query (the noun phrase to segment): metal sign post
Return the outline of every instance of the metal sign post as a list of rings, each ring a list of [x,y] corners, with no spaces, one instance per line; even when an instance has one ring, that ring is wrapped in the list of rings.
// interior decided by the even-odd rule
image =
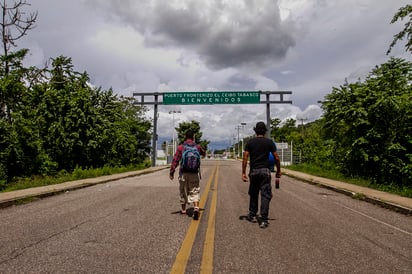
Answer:
[[[148,105],[154,105],[153,133],[152,144],[152,166],[155,166],[156,162],[157,138],[158,105],[203,105],[226,104],[266,104],[266,122],[268,130],[268,137],[270,137],[270,104],[292,104],[292,100],[285,100],[283,95],[289,95],[293,93],[290,91],[215,91],[211,92],[205,91],[200,91],[198,92],[173,92],[133,93],[133,97],[140,97],[140,101],[136,100],[135,104]],[[265,95],[264,101],[262,101],[261,95]],[[158,100],[160,95],[162,97],[162,101]],[[271,98],[276,95],[276,99]]]

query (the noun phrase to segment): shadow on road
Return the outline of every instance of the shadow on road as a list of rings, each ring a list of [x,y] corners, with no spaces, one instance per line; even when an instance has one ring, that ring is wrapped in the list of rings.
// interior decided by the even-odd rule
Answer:
[[[194,209],[193,207],[186,209],[186,214],[182,214],[180,210],[171,212],[171,214],[187,215],[189,217],[193,217],[193,213]],[[200,212],[204,211],[204,209],[200,208],[199,209]]]

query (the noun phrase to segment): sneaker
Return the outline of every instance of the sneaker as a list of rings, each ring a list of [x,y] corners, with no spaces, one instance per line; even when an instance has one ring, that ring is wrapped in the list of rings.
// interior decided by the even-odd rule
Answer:
[[[257,222],[257,220],[256,216],[250,215],[251,214],[247,215],[246,219],[250,222],[255,223]]]
[[[268,222],[266,221],[261,221],[260,225],[258,226],[261,228],[267,228],[268,226]]]
[[[180,214],[182,215],[186,215],[187,214],[186,210],[180,210]]]
[[[198,220],[199,218],[199,209],[194,209],[193,214],[193,220]]]

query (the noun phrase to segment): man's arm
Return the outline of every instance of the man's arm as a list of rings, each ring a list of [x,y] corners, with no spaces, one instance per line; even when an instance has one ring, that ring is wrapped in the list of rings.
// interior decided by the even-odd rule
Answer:
[[[206,151],[199,145],[197,145],[197,148],[201,156],[206,156]]]
[[[244,151],[243,153],[242,168],[242,180],[245,182],[249,181],[248,180],[248,176],[246,175],[247,163],[248,161],[249,153],[248,151]]]
[[[179,145],[176,151],[171,164],[170,171],[170,176],[169,176],[172,181],[174,179],[174,175],[176,167],[177,167],[182,156],[182,147]]]
[[[277,152],[275,151],[273,152],[272,153],[273,157],[274,156],[276,168],[277,172],[276,170],[276,178],[280,178],[281,174],[280,159],[280,158]]]

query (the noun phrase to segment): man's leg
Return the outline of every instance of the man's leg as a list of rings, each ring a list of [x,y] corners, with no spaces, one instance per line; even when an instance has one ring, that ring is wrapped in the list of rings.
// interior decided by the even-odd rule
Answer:
[[[189,173],[187,174],[188,182],[188,201],[192,203],[193,203],[194,209],[193,214],[193,218],[194,220],[198,220],[200,215],[199,211],[200,191],[200,181],[199,177],[197,173]]]
[[[184,177],[184,175],[181,175],[183,176],[179,178],[179,185],[180,199],[181,209],[181,213],[184,214],[186,213],[186,204],[188,203],[187,186],[187,181]]]
[[[249,206],[249,212],[248,217],[250,221],[254,221],[253,220],[256,216],[258,209],[259,186],[259,181],[258,183],[256,176],[250,176],[250,180],[249,189],[248,193],[250,197]]]
[[[271,176],[269,175],[267,176],[262,176],[261,190],[261,207],[260,209],[262,225],[261,227],[266,227],[268,223],[269,209],[270,202],[272,198],[271,180]]]

